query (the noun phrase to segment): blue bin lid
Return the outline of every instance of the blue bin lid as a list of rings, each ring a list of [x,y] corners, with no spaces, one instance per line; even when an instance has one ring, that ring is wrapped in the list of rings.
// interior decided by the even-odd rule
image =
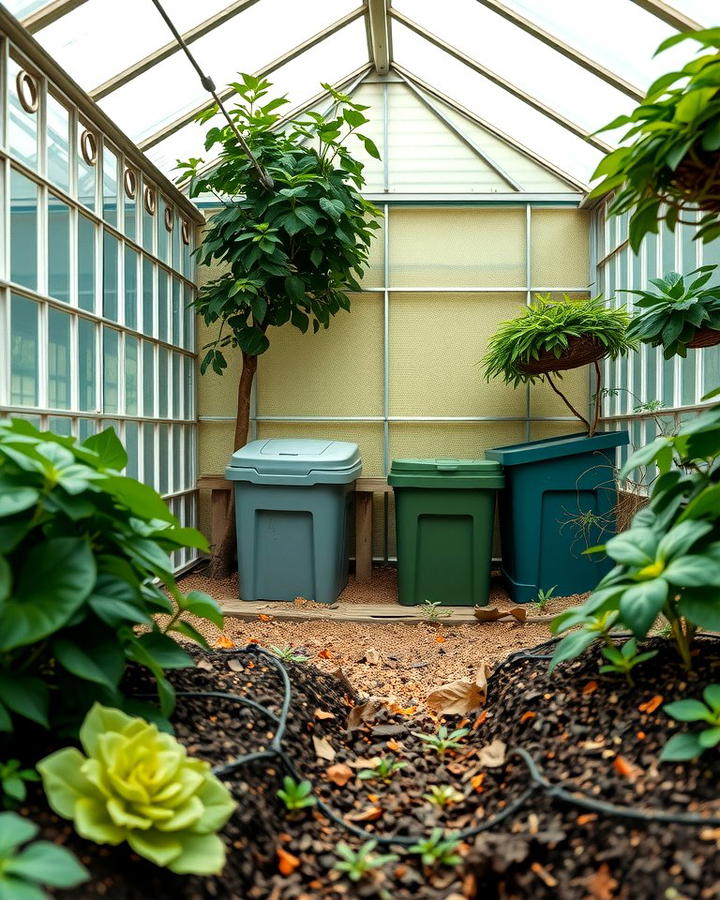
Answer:
[[[358,445],[354,443],[329,440],[307,439],[271,439],[252,441],[234,452],[226,470],[226,476],[232,480],[266,480],[270,477],[274,483],[281,483],[285,476],[293,480],[287,483],[315,483],[324,480],[323,475],[331,482],[352,481],[360,474],[362,466]]]

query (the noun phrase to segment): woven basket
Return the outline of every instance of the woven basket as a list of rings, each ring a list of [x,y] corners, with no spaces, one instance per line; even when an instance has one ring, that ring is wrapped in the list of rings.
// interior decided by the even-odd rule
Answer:
[[[572,369],[584,366],[596,361],[607,355],[608,350],[589,335],[570,339],[568,348],[559,358],[549,351],[542,352],[539,358],[518,363],[518,369],[527,374],[541,374]]]
[[[716,151],[710,152],[692,149],[687,154],[668,180],[666,188],[658,190],[659,196],[675,195],[687,204],[688,202],[700,210],[711,212],[720,212],[720,152]]]
[[[691,348],[701,348],[708,347],[720,344],[720,330],[708,328],[700,328],[695,334],[694,338],[686,345]]]

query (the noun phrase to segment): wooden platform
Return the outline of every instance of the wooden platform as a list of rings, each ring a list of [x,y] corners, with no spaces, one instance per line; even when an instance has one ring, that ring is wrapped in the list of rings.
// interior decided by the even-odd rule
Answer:
[[[402,606],[398,604],[377,604],[341,603],[324,606],[313,604],[302,605],[293,603],[282,603],[259,601],[248,602],[233,598],[222,598],[217,598],[225,615],[248,620],[257,620],[259,615],[267,615],[277,620],[296,621],[318,620],[339,622],[386,623],[400,622],[412,624],[427,622],[421,611],[415,607]],[[474,608],[465,606],[443,607],[453,615],[440,619],[441,624],[454,625],[478,623],[474,616]]]

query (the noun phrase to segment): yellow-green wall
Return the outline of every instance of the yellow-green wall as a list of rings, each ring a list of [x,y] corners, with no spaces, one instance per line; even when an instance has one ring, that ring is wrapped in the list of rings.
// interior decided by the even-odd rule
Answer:
[[[385,287],[388,302],[389,456],[480,456],[487,447],[525,440],[526,422],[396,422],[392,417],[528,417],[528,396],[525,388],[513,389],[498,382],[486,383],[477,364],[499,323],[519,314],[527,302],[527,288],[574,292],[588,285],[589,213],[568,207],[530,209],[530,259],[526,247],[526,207],[388,207],[388,236],[379,231],[361,293],[353,295],[351,313],[340,312],[325,332],[303,335],[289,325],[270,333],[271,349],[260,359],[257,384],[257,416],[384,417],[384,371]],[[199,472],[205,474],[221,473],[232,450],[233,423],[203,421],[203,417],[233,417],[240,355],[230,353],[225,376],[199,376]],[[361,447],[365,475],[385,475],[384,422],[259,422],[257,437],[304,436],[356,441]],[[568,411],[546,386],[534,386],[530,392],[530,417],[565,416]],[[566,375],[563,386],[581,410],[588,404],[588,372],[582,370]],[[532,421],[529,426],[532,439],[578,430],[573,423]],[[376,552],[382,552],[383,514],[378,506],[376,518]],[[208,497],[200,497],[200,526],[206,529],[209,521]],[[197,342],[200,348],[212,335],[201,323]],[[388,244],[388,282],[385,286],[384,244]],[[217,273],[200,271],[200,283]]]

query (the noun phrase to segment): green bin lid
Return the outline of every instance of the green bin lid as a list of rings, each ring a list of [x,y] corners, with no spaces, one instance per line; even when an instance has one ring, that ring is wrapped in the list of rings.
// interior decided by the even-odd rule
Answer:
[[[409,458],[407,459],[397,459],[392,462],[391,473],[446,474],[450,475],[456,473],[466,476],[495,476],[502,473],[502,465],[494,460],[479,459],[433,458],[427,459]]]

